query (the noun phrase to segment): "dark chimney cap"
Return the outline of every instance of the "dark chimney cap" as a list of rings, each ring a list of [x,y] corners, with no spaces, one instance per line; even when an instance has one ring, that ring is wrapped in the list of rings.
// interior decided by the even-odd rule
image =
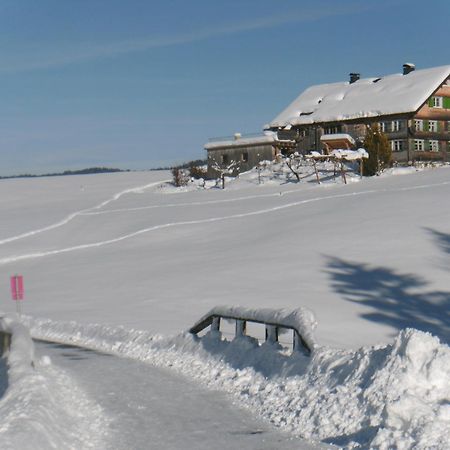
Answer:
[[[403,65],[403,75],[406,75],[415,70],[415,65],[411,63],[406,63],[404,64]]]
[[[360,74],[358,73],[351,73],[349,74],[350,78],[350,84],[351,84],[359,80],[360,78]]]

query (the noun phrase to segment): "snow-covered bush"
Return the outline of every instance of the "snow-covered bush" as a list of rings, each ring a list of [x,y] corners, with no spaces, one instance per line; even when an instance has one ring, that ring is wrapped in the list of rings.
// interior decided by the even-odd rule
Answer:
[[[185,186],[189,181],[189,175],[185,169],[177,168],[179,167],[175,167],[172,169],[173,183],[176,187]]]
[[[206,167],[202,166],[191,165],[189,169],[190,176],[195,179],[205,179],[207,176],[207,171]]]

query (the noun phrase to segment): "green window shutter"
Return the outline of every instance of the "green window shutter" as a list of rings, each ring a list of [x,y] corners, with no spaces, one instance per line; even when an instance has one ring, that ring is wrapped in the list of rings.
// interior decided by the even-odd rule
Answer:
[[[433,97],[430,97],[428,100],[428,105],[429,107],[433,107],[434,102],[433,101]]]
[[[429,122],[428,120],[424,120],[423,123],[423,131],[429,131]]]
[[[450,97],[443,97],[443,107],[446,109],[450,109]]]

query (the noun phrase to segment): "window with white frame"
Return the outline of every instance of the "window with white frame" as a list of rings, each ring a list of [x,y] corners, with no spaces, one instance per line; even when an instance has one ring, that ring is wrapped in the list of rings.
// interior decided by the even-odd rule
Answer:
[[[415,140],[414,141],[414,147],[415,151],[424,151],[424,140],[422,139],[417,139]]]
[[[392,120],[392,130],[393,132],[400,131],[402,127],[402,121],[398,120],[394,120],[393,122]]]
[[[423,120],[419,119],[416,119],[414,122],[415,130],[418,131],[423,131]]]
[[[435,152],[439,152],[439,141],[437,140],[430,140],[429,143],[430,151]]]
[[[443,97],[437,96],[431,98],[431,103],[432,107],[437,108],[442,108],[443,106]]]
[[[431,132],[437,132],[437,121],[435,120],[429,120],[428,125],[428,130]]]
[[[405,147],[404,140],[393,140],[391,141],[390,142],[392,151],[395,152],[403,151]]]
[[[384,122],[379,122],[378,127],[379,125],[379,131],[384,133],[385,132],[387,131],[386,123]]]

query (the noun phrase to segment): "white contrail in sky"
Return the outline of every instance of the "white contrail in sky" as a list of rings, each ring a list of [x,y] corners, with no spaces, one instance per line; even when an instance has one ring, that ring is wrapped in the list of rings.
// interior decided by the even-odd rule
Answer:
[[[169,47],[187,44],[200,41],[204,41],[212,38],[257,30],[277,27],[294,23],[313,22],[329,17],[346,15],[365,11],[371,8],[370,4],[348,4],[331,7],[311,9],[287,14],[256,18],[250,20],[216,25],[202,29],[198,29],[182,34],[157,37],[153,36],[114,42],[107,44],[85,44],[85,47],[77,48],[61,47],[51,50],[40,45],[28,54],[20,55],[20,62],[9,62],[4,59],[0,64],[0,72],[17,72],[43,69],[85,62],[99,59],[115,57],[124,54],[149,50],[153,48]],[[51,52],[54,54],[44,54]]]

